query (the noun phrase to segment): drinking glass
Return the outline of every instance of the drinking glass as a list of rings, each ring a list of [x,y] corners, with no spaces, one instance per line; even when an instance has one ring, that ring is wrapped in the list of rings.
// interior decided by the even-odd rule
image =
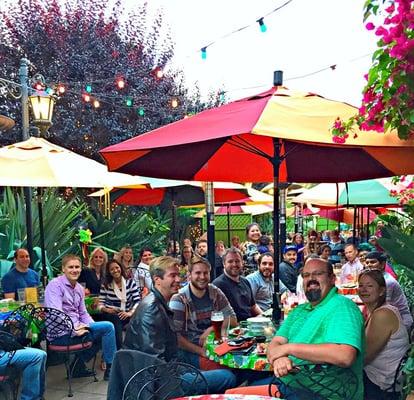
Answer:
[[[222,325],[223,327],[224,316],[222,312],[220,311],[212,311],[211,316],[211,321],[213,328],[215,336],[214,335],[215,340],[220,341],[221,341]]]
[[[24,303],[26,299],[25,288],[19,288],[18,290],[17,288],[18,300],[19,302]]]

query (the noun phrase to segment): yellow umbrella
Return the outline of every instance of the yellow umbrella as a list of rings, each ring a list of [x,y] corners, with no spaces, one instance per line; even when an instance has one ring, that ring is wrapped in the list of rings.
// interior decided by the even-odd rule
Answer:
[[[42,138],[32,137],[28,140],[0,148],[0,186],[37,187],[72,187],[85,188],[136,185],[146,188],[146,182],[138,177],[120,173],[109,172],[105,165],[59,146],[53,144]]]

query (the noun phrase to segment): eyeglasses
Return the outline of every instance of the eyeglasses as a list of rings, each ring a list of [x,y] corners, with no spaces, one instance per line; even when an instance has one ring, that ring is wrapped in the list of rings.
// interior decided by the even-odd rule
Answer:
[[[310,273],[306,273],[306,272],[301,274],[303,279],[308,279],[309,277],[314,278],[316,277],[317,278],[329,273],[326,271],[317,271]]]
[[[375,265],[379,263],[379,261],[377,260],[369,260],[365,259],[365,264],[368,265]]]

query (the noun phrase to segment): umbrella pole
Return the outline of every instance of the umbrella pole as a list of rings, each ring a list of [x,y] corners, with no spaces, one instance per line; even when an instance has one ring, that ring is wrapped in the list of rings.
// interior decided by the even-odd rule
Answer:
[[[370,232],[370,210],[368,206],[367,209],[367,218],[366,235],[366,242],[370,241],[369,240]]]
[[[337,229],[340,234],[340,226],[339,209],[339,185],[340,184],[336,183],[336,214],[338,219],[337,223],[338,221]]]
[[[174,188],[172,188],[171,195],[171,203],[172,223],[172,230],[173,250],[173,257],[177,257],[176,248],[176,244],[177,240],[176,235],[176,229],[177,221],[176,208],[174,196]]]
[[[356,242],[356,231],[357,215],[357,208],[358,207],[354,206],[354,210],[353,223],[353,235],[352,242],[355,246]]]
[[[212,268],[211,273],[211,280],[215,279],[216,275],[215,266],[215,230],[214,207],[214,190],[212,182],[205,182],[205,192],[206,214],[207,230],[208,258]]]
[[[280,248],[283,249],[286,243],[286,193],[287,187],[286,183],[281,185],[280,194]]]
[[[281,251],[280,247],[279,232],[279,170],[281,162],[281,155],[280,157],[281,145],[279,139],[273,138],[274,155],[271,161],[273,165],[273,190],[274,194],[273,205],[273,223],[274,257],[274,288],[272,308],[272,318],[275,325],[279,324],[281,317],[280,295],[279,290],[279,267]]]
[[[231,243],[230,236],[231,236],[230,232],[231,228],[230,223],[230,209],[231,205],[227,204],[227,231],[228,247],[231,247]]]
[[[39,187],[37,190],[37,200],[38,206],[39,224],[40,241],[41,253],[42,275],[42,282],[44,289],[48,283],[48,279],[46,261],[45,243],[44,234],[43,216],[42,203],[42,189]]]

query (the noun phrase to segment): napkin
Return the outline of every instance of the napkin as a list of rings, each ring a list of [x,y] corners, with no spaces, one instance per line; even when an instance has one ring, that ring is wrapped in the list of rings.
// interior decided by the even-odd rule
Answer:
[[[255,340],[248,340],[238,345],[234,346],[230,346],[227,341],[217,346],[214,350],[215,353],[219,356],[221,356],[231,351],[235,350],[244,349],[249,347],[253,345],[254,341]]]

